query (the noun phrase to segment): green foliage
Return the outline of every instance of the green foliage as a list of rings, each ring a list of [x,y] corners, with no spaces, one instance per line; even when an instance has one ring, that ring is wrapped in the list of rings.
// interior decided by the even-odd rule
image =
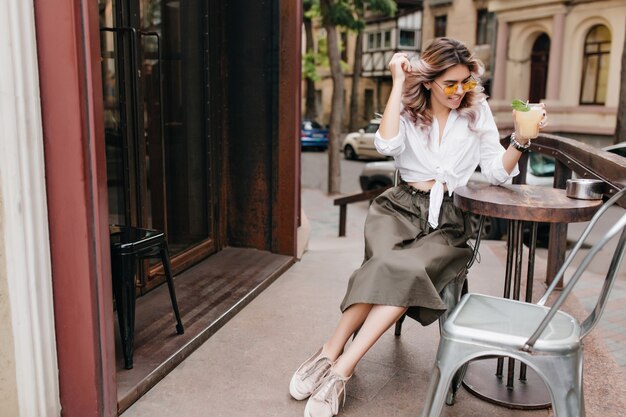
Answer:
[[[303,77],[316,81],[320,79],[319,75],[317,73],[317,68],[329,68],[329,60],[327,50],[327,41],[326,36],[322,38],[318,39],[318,51],[307,51],[303,56],[302,67]]]
[[[313,81],[319,80],[319,77],[316,71],[317,67],[315,53],[305,53],[302,58],[303,62],[302,63],[302,71],[304,79],[309,79]]]
[[[362,31],[365,26],[364,16],[366,11],[376,12],[391,16],[395,14],[397,10],[397,6],[395,0],[337,0],[331,1],[331,5],[328,11],[328,15],[322,17],[328,19],[331,24],[355,31]]]
[[[310,20],[321,17],[321,12],[320,7],[319,0],[304,0],[303,3],[304,18]]]

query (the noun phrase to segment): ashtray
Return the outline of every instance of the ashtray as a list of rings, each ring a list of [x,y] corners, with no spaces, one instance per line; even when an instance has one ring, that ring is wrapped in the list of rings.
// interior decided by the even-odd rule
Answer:
[[[566,196],[571,198],[589,200],[593,200],[602,199],[605,188],[605,184],[604,181],[593,179],[568,179],[566,183]]]

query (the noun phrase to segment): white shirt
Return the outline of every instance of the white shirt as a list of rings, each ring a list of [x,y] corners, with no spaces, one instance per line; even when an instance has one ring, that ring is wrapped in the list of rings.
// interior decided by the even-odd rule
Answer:
[[[480,105],[479,116],[474,130],[469,129],[469,120],[454,110],[450,111],[440,143],[438,122],[434,117],[431,129],[419,128],[408,119],[401,115],[398,135],[388,140],[383,139],[377,130],[375,138],[375,145],[379,153],[394,157],[395,165],[404,181],[411,182],[436,181],[431,189],[428,221],[435,229],[438,225],[439,214],[444,194],[444,183],[447,187],[450,196],[457,187],[465,186],[479,163],[482,172],[490,183],[495,185],[503,183],[519,173],[517,163],[510,175],[504,168],[502,158],[505,150],[499,143],[499,134],[488,103],[485,99]]]

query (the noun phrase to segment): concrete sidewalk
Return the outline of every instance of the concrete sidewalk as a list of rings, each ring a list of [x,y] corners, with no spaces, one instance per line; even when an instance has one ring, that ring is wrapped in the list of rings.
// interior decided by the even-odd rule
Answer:
[[[289,379],[298,365],[321,345],[333,329],[340,315],[338,306],[343,296],[350,273],[361,264],[363,250],[362,232],[367,203],[352,205],[348,208],[347,238],[337,238],[338,208],[332,205],[332,200],[319,190],[303,189],[302,203],[312,226],[308,249],[303,258],[191,355],[177,368],[122,415],[126,417],[145,416],[201,416],[240,417],[263,416],[302,416],[305,403],[293,400],[288,393]],[[437,325],[423,327],[410,319],[405,322],[402,336],[395,337],[392,330],[388,331],[363,359],[347,386],[348,398],[340,416],[398,417],[419,415],[426,390],[439,339]],[[586,339],[585,380],[585,395],[588,417],[620,417],[626,405],[626,392],[624,376],[602,337],[602,332],[597,330]],[[481,248],[481,262],[474,266],[470,274],[470,291],[501,295],[506,243],[486,241]],[[486,403],[461,389],[454,407],[445,407],[442,416],[551,416],[551,410],[527,411],[511,410]],[[584,314],[581,304],[574,299],[567,308],[578,317]],[[545,270],[545,262],[538,257],[536,271]],[[537,277],[536,291],[541,291],[541,277]]]

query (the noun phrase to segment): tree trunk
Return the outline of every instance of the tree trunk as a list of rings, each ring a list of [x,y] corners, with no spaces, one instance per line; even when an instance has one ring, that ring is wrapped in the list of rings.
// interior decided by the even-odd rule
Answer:
[[[362,58],[363,54],[362,47],[362,41],[363,35],[361,30],[357,33],[354,57],[354,62],[352,78],[351,96],[350,105],[350,116],[349,131],[356,131],[360,124],[358,113],[358,107],[359,87],[362,68]]]
[[[306,94],[305,99],[305,118],[313,120],[317,119],[317,111],[315,99],[315,81],[307,77],[305,81]],[[314,39],[311,19],[305,17],[304,22],[306,41],[306,50],[308,54],[314,51]]]
[[[333,194],[340,193],[341,174],[340,167],[340,158],[341,136],[343,113],[344,77],[340,64],[339,44],[336,27],[328,18],[332,0],[321,0],[320,4],[322,8],[322,16],[325,16],[324,26],[327,33],[327,47],[333,85],[331,108],[329,136],[329,148],[328,155],[329,159],[328,168],[328,193]]]
[[[621,83],[618,107],[616,127],[613,143],[616,144],[622,141],[626,141],[626,71],[626,42],[622,53],[621,68]],[[626,41],[626,34],[625,36],[625,43]]]

